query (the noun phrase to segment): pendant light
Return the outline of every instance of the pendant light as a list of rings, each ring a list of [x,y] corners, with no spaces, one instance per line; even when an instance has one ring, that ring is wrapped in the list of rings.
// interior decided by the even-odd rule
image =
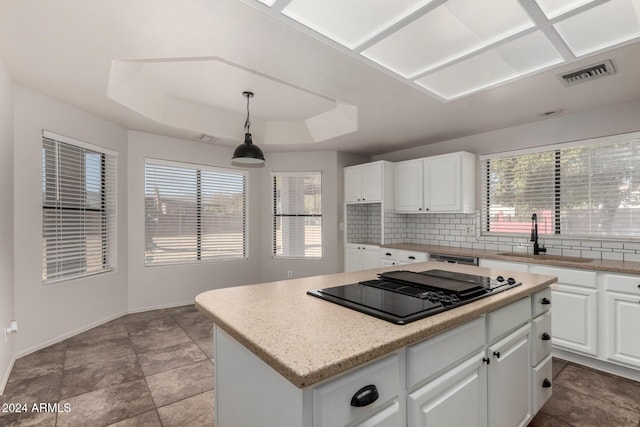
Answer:
[[[232,164],[243,166],[263,166],[265,161],[263,153],[261,149],[253,143],[250,131],[249,108],[249,99],[253,97],[255,93],[248,91],[242,93],[247,99],[247,117],[244,125],[245,129],[245,137],[244,142],[235,149],[232,159]]]

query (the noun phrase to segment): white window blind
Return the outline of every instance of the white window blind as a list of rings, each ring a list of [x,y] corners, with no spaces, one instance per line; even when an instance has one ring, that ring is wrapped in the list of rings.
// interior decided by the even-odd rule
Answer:
[[[45,283],[107,271],[115,267],[116,197],[116,158],[115,153],[45,131],[43,135],[42,162],[43,245],[43,263],[42,276]]]
[[[145,234],[146,238],[145,261],[146,265],[153,265],[236,259],[246,259],[246,172],[149,159],[145,160]]]
[[[640,238],[640,134],[631,134],[557,146],[544,151],[508,156],[487,157],[483,159],[483,177],[484,199],[482,217],[485,232],[508,233],[530,233],[532,213],[537,213],[540,234],[581,237],[620,238]]]
[[[307,172],[297,173],[283,172],[273,174],[273,211],[274,215],[273,236],[273,256],[281,258],[305,258],[318,259],[322,258],[322,220],[321,197],[321,172]]]

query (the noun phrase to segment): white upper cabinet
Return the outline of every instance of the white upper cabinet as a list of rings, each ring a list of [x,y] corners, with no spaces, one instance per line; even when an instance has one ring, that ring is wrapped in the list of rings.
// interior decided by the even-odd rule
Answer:
[[[393,163],[385,161],[378,161],[370,163],[348,167],[344,168],[344,190],[346,203],[367,203],[384,202],[387,204],[394,202],[391,196],[393,187]]]
[[[395,172],[395,212],[410,213],[472,213],[475,208],[475,176],[476,156],[470,153],[462,152],[448,154],[400,162],[396,163]]]

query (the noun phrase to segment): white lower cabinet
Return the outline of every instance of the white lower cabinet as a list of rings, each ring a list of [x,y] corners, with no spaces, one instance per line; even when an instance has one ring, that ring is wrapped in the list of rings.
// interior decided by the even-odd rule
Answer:
[[[552,286],[552,298],[554,306],[554,315],[552,320],[553,342],[554,346],[591,355],[597,355],[597,291],[593,289],[583,288],[575,286],[557,284]]]
[[[489,347],[488,351],[491,362],[488,368],[488,411],[489,427],[503,427],[526,426],[532,417],[530,405],[531,387],[529,372],[531,368],[530,331],[530,323],[526,325]]]
[[[396,427],[402,425],[402,415],[400,411],[400,405],[397,400],[392,402],[390,405],[364,420],[353,425],[355,427]]]
[[[484,352],[480,351],[462,363],[409,394],[407,400],[407,426],[412,427],[448,426],[487,427],[487,371],[484,361]]]
[[[533,265],[530,269],[530,273],[543,274],[558,277],[558,283],[551,286],[551,292],[553,303],[552,334],[553,346],[587,355],[598,356],[598,308],[597,273],[589,271]]]
[[[640,340],[638,330],[638,325],[640,325],[640,295],[607,291],[606,294],[609,317],[608,328],[608,336],[609,340],[608,344],[607,359],[640,368]]]
[[[345,272],[350,272],[364,270],[373,268],[377,268],[381,266],[380,257],[380,247],[375,245],[361,244],[345,244]]]

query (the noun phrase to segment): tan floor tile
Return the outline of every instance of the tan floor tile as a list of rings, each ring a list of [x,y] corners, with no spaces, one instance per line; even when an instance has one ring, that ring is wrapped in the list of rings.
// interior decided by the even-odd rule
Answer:
[[[206,391],[212,390],[214,385],[213,376],[213,365],[207,358],[204,361],[163,372],[146,377],[147,384],[150,390],[154,401],[157,407],[166,405]]]
[[[160,372],[183,366],[192,364],[199,361],[205,360],[207,356],[195,343],[189,342],[188,343],[180,344],[160,349],[138,354],[138,359],[143,372],[148,376]]]
[[[210,427],[214,427],[214,401],[213,392],[206,392],[157,409],[164,427],[178,427],[189,426]]]

